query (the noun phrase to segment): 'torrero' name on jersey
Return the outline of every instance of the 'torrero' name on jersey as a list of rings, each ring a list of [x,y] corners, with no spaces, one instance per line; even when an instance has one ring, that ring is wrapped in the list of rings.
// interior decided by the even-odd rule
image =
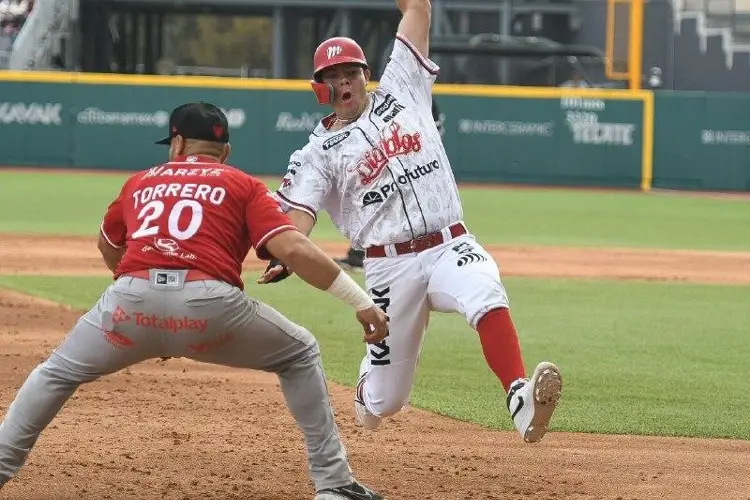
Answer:
[[[169,197],[185,199],[193,199],[199,201],[207,201],[215,205],[221,205],[226,196],[226,190],[222,187],[205,184],[185,183],[171,183],[167,184],[158,184],[152,187],[146,187],[136,191],[132,194],[135,209],[148,203],[153,200],[158,200]]]

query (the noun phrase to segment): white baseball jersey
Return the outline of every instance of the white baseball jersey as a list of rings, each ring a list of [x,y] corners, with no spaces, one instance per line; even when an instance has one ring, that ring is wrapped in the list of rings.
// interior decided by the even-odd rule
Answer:
[[[443,228],[462,219],[462,209],[456,182],[439,133],[432,116],[432,87],[439,69],[432,61],[423,57],[407,39],[398,35],[391,56],[377,89],[372,93],[370,105],[356,122],[334,132],[328,130],[334,120],[333,114],[322,120],[311,134],[307,145],[292,154],[287,173],[277,194],[283,205],[302,210],[315,217],[319,210],[326,210],[339,231],[347,237],[355,248],[402,242]]]

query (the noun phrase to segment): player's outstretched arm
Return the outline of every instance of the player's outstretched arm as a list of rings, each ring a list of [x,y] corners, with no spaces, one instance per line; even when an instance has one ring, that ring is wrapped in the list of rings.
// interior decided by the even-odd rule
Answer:
[[[294,268],[298,276],[309,284],[321,290],[328,292],[354,308],[357,312],[357,319],[362,324],[364,333],[364,341],[370,343],[382,341],[388,334],[387,318],[381,309],[375,305],[372,299],[328,256],[305,236],[299,232],[290,230],[278,234],[267,241],[264,248],[271,254]]]
[[[425,58],[429,58],[429,35],[431,23],[431,5],[430,0],[396,0],[398,6],[403,15],[398,27],[397,33],[408,40],[420,53]]]

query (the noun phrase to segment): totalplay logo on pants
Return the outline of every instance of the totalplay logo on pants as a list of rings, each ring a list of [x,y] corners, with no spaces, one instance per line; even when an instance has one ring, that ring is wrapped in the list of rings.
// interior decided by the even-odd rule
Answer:
[[[169,331],[173,333],[177,333],[185,331],[197,331],[201,333],[205,332],[207,326],[208,320],[202,319],[191,319],[187,317],[161,317],[154,315],[146,315],[142,313],[134,312],[135,322],[137,326],[153,328]]]

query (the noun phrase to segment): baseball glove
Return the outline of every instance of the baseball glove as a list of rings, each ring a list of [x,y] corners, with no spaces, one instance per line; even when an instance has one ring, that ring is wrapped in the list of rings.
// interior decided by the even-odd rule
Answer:
[[[284,270],[268,282],[270,283],[276,283],[281,281],[289,277],[290,273],[288,267],[279,260],[277,259],[272,259],[269,263],[265,271],[266,273],[271,269],[276,266],[281,266]]]

